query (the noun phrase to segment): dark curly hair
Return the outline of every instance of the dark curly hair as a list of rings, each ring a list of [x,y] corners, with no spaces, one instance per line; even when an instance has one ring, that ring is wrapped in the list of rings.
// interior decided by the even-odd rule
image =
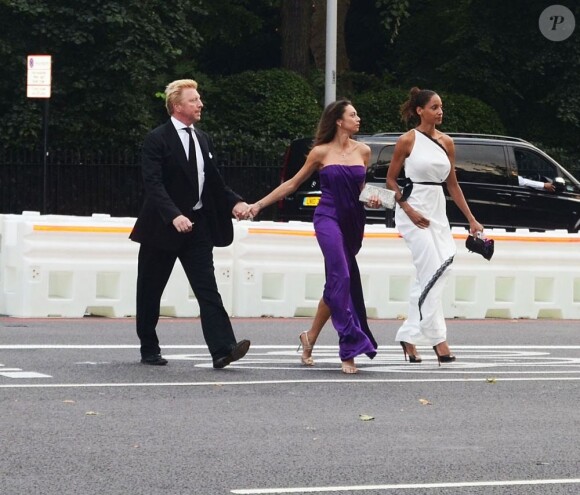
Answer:
[[[420,121],[419,115],[417,113],[416,108],[419,107],[423,108],[436,93],[434,91],[427,89],[421,89],[417,87],[412,87],[409,92],[409,97],[407,101],[401,105],[400,110],[401,118],[407,125],[411,122]]]

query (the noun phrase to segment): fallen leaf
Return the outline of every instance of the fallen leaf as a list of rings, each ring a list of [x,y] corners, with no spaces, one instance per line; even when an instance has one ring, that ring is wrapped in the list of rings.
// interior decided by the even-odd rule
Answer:
[[[485,379],[487,383],[495,384],[496,382],[496,378],[494,377],[489,377]]]
[[[363,421],[370,421],[376,419],[372,416],[364,414],[360,414],[359,417],[360,420]]]
[[[425,399],[419,399],[420,404],[425,405],[432,405],[432,404],[429,400]]]

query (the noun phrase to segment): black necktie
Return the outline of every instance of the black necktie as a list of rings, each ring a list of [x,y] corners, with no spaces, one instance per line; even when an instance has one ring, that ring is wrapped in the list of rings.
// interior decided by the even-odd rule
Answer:
[[[198,175],[197,166],[196,151],[195,142],[192,136],[192,130],[190,127],[186,127],[185,130],[189,136],[189,155],[188,159],[189,163],[192,168],[194,183],[194,193],[195,203],[197,203],[199,199],[199,190]]]

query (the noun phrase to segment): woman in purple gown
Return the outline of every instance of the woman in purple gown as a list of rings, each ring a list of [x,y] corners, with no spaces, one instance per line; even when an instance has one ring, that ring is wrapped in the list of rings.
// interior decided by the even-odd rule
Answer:
[[[364,206],[358,199],[365,182],[366,168],[370,158],[370,149],[368,145],[353,140],[352,135],[359,131],[360,118],[349,100],[339,100],[327,106],[321,117],[312,149],[308,155],[305,163],[295,176],[283,183],[255,204],[250,205],[250,215],[254,217],[264,208],[291,194],[315,171],[319,172],[322,195],[314,215],[314,229],[325,260],[326,281],[322,298],[315,320],[324,320],[329,311],[334,326],[339,335],[339,353],[344,373],[358,373],[354,358],[363,353],[372,359],[376,354],[377,344],[368,326],[359,270],[355,257],[361,247],[364,232],[365,218]],[[322,326],[300,334],[300,341],[306,351],[311,351]],[[311,356],[302,356],[302,363],[309,365],[313,364]],[[379,207],[378,201],[374,199],[368,204],[373,207]]]

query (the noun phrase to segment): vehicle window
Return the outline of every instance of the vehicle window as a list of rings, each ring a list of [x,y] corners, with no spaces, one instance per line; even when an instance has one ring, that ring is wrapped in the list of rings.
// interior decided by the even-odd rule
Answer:
[[[385,181],[386,179],[387,171],[391,161],[394,149],[394,143],[380,148],[377,156],[376,157],[376,161],[373,160],[374,156],[371,156],[371,167],[372,175],[374,180],[378,180]],[[372,155],[374,155],[374,149],[371,145]]]
[[[538,181],[544,181],[547,179],[553,180],[558,174],[555,165],[550,162],[540,155],[530,150],[521,148],[514,148],[514,153],[519,175],[525,178]]]
[[[459,182],[478,182],[500,184],[507,184],[507,165],[503,146],[491,145],[465,144],[456,144],[455,147],[456,152],[455,163],[456,174]]]

